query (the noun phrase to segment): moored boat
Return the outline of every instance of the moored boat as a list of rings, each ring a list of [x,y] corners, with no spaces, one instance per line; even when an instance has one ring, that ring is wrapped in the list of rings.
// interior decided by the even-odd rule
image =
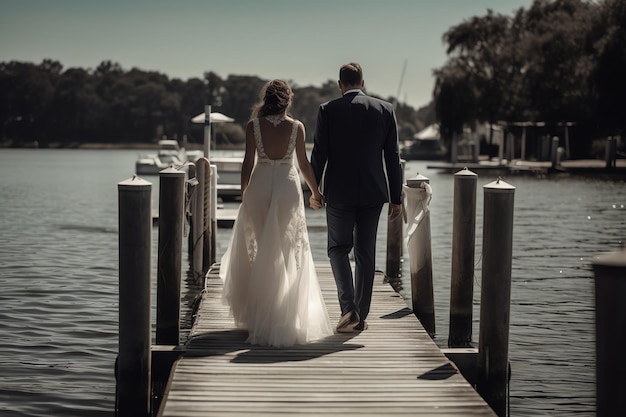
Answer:
[[[135,165],[135,174],[145,176],[158,175],[160,171],[171,166],[178,167],[183,165],[187,162],[193,162],[203,156],[203,151],[187,151],[183,148],[180,148],[176,140],[161,140],[158,142],[159,148],[157,154],[147,154],[139,155]],[[217,195],[223,199],[232,199],[240,196],[240,175],[243,158],[239,157],[218,157],[210,156],[210,164],[217,166]]]

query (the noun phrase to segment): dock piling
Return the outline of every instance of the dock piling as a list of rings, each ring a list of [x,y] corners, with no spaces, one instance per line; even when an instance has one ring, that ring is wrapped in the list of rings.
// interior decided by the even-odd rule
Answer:
[[[192,212],[191,218],[192,222],[192,233],[193,237],[192,252],[192,267],[195,279],[199,281],[203,274],[204,252],[204,223],[205,183],[205,173],[204,171],[205,165],[200,162],[204,158],[200,158],[196,163],[196,178],[198,183],[195,185],[193,193]]]
[[[470,347],[472,336],[473,292],[475,244],[476,196],[477,175],[466,168],[454,174],[453,238],[452,242],[451,287],[449,332],[448,347]]]
[[[626,382],[624,378],[626,371],[626,361],[623,350],[626,343],[626,304],[624,300],[626,296],[626,246],[620,250],[597,257],[593,263],[595,279],[596,327],[596,385],[597,395],[596,400],[598,417],[614,416],[615,412],[623,407],[623,397],[626,392]]]
[[[551,158],[551,166],[554,170],[559,164],[558,154],[559,142],[559,137],[557,136],[552,137],[552,138],[550,154]]]
[[[397,281],[401,278],[402,270],[403,243],[403,216],[398,216],[391,220],[388,216],[387,227],[387,247],[385,276],[384,278],[386,282],[393,282]],[[404,176],[404,172],[405,160],[401,160],[402,170],[402,176]]]
[[[168,168],[160,172],[159,211],[159,229],[158,252],[157,281],[156,337],[156,344],[163,345],[178,345],[179,341],[180,299],[184,205],[184,188],[185,172],[172,168]]]
[[[211,209],[210,224],[210,247],[209,266],[204,268],[208,271],[211,265],[215,264],[217,261],[217,233],[218,229],[217,224],[217,203],[218,199],[217,188],[218,174],[216,165],[212,164],[210,165],[211,177],[210,181],[211,183],[211,194],[210,205]]]
[[[201,158],[196,162],[200,167],[200,172],[203,177],[200,183],[203,187],[203,200],[201,216],[203,240],[202,249],[202,277],[205,276],[211,265],[211,256],[213,248],[212,239],[212,208],[211,201],[212,203],[211,169],[209,161],[207,158]]]
[[[151,337],[150,303],[151,245],[152,220],[151,209],[151,190],[152,184],[138,177],[134,177],[118,183],[119,239],[119,349],[116,370],[117,381],[116,388],[116,413],[117,417],[134,416],[148,417],[150,413],[151,394],[151,357],[150,353]]]
[[[388,218],[387,225],[387,248],[385,279],[389,282],[394,282],[400,279],[401,275],[402,254],[403,232],[403,221],[402,216],[398,216],[393,219]]]
[[[605,153],[605,157],[606,169],[610,171],[616,167],[616,140],[612,137],[608,137],[607,139]]]
[[[432,193],[428,177],[418,174],[413,178],[407,179],[403,189],[405,196],[405,211],[407,215],[407,223],[408,247],[410,262],[412,310],[431,337],[435,337],[435,321],[431,242],[430,212],[429,205]]]
[[[481,292],[479,347],[477,370],[477,390],[500,417],[506,416],[508,400],[508,387],[509,373],[508,350],[510,315],[512,257],[513,213],[515,187],[499,179],[484,186],[483,257]]]

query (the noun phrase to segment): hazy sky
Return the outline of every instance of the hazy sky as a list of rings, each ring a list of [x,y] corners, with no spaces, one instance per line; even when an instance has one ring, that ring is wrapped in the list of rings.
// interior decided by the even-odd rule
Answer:
[[[0,0],[0,62],[15,60],[40,63],[45,57],[60,61],[65,67],[95,68],[103,60],[117,61],[126,71],[134,67],[162,72],[173,78],[201,77],[205,71],[213,71],[224,79],[230,74],[258,76],[265,79],[283,78],[298,86],[319,86],[328,80],[337,80],[340,65],[354,60],[363,66],[366,89],[385,98],[399,94],[400,100],[418,108],[430,102],[434,82],[433,71],[447,61],[442,36],[447,29],[471,17],[485,15],[488,9],[510,16],[520,7],[529,8],[532,0],[271,0],[99,0]]]

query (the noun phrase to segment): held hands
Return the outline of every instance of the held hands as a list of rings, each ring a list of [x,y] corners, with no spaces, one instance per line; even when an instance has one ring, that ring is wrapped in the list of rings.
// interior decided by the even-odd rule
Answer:
[[[324,196],[319,193],[313,193],[310,198],[309,201],[310,207],[316,210],[322,208],[325,204],[325,200]]]

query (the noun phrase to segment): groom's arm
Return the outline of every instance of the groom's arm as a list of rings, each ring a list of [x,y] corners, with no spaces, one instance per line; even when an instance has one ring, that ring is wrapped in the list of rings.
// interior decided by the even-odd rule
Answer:
[[[384,147],[384,155],[389,185],[390,198],[390,202],[394,204],[401,204],[402,184],[402,167],[400,162],[398,140],[397,124],[394,109],[390,109],[390,120]]]

